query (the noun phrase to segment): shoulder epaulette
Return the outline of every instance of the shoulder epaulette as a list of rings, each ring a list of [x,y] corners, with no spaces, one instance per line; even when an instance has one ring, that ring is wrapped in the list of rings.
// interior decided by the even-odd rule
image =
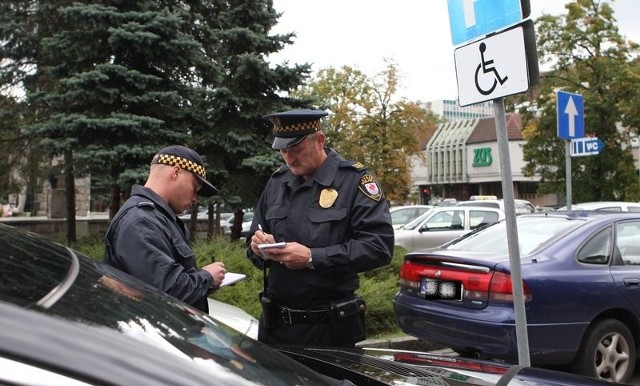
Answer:
[[[346,168],[351,168],[356,170],[357,171],[362,171],[367,169],[361,162],[357,162],[348,160],[344,160],[340,161],[339,167]]]
[[[288,167],[285,165],[284,165],[280,167],[275,171],[273,172],[272,177],[275,176],[280,175],[284,173],[288,170]]]
[[[141,201],[143,202],[139,202],[136,206],[139,208],[144,208],[153,209],[155,208],[155,204],[153,202],[147,201]]]

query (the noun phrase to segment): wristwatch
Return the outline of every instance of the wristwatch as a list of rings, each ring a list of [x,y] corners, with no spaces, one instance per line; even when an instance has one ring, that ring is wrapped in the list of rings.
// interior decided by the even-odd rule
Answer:
[[[307,263],[307,268],[313,270],[314,268],[313,264],[312,251],[313,250],[309,249],[309,259]]]

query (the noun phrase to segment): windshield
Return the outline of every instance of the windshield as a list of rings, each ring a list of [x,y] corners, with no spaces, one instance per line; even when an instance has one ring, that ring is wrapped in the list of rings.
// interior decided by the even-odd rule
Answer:
[[[311,385],[329,383],[326,378],[273,349],[242,334],[209,316],[112,267],[104,265],[67,248],[40,237],[5,226],[0,226],[0,300],[16,304],[65,319],[91,325],[107,327],[183,357],[187,357],[197,364],[214,370],[223,377],[237,380],[236,384]],[[52,300],[43,304],[42,298]]]
[[[527,255],[540,246],[544,245],[550,240],[557,236],[568,232],[584,224],[584,222],[562,217],[517,217],[518,239],[521,256]],[[446,249],[485,252],[491,252],[497,254],[508,254],[508,246],[507,237],[506,222],[504,220],[493,225],[483,229],[447,246]]]
[[[430,214],[433,210],[431,208],[424,213],[401,227],[401,229],[412,230],[419,226]]]

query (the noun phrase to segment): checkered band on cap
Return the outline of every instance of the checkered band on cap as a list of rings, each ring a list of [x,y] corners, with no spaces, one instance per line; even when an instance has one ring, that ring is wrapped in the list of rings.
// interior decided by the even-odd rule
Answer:
[[[281,120],[277,117],[271,118],[274,125],[273,133],[277,135],[285,133],[292,135],[301,134],[310,134],[317,131],[321,129],[321,123],[319,119],[315,120],[295,123],[293,123],[286,125],[282,125]]]
[[[179,156],[168,154],[157,154],[152,161],[152,164],[163,164],[171,166],[177,165],[182,169],[192,172],[201,177],[206,179],[206,171],[204,166],[198,164],[188,159]]]

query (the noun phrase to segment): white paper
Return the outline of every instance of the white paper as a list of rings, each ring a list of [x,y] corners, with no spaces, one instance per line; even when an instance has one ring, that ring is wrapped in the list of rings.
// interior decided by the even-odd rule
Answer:
[[[229,285],[234,284],[245,279],[246,279],[246,275],[244,274],[239,273],[227,272],[220,286],[221,287]]]

